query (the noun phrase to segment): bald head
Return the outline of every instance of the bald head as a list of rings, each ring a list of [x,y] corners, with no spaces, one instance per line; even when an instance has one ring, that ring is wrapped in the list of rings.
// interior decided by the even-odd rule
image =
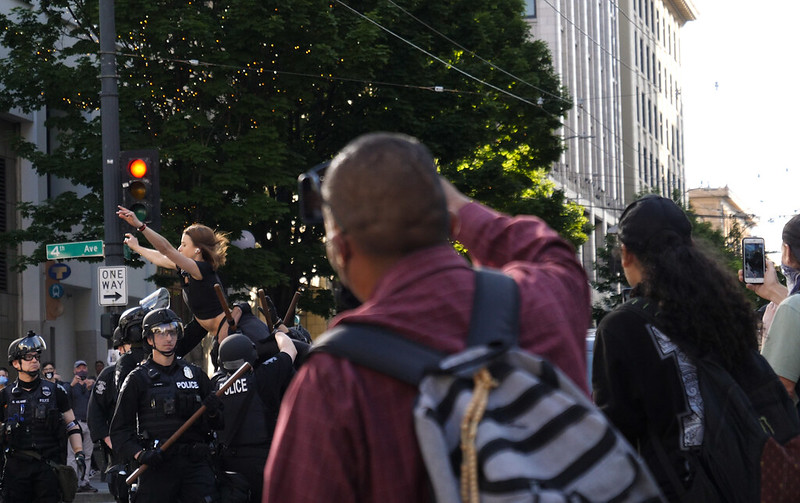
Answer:
[[[322,187],[324,200],[328,203],[336,223],[356,241],[365,252],[378,256],[404,255],[423,248],[447,242],[449,235],[447,206],[433,158],[427,148],[414,138],[405,135],[385,133],[374,133],[359,137],[346,146],[332,162]]]

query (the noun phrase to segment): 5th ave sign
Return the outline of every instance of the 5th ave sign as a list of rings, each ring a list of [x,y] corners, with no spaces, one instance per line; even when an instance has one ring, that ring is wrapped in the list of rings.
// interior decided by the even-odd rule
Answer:
[[[75,242],[70,243],[46,244],[46,255],[48,260],[57,260],[69,258],[94,257],[100,257],[104,256],[104,242],[102,240]]]

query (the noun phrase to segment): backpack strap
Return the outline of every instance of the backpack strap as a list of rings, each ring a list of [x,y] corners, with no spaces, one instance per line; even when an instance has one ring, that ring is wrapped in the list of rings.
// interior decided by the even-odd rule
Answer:
[[[687,491],[676,470],[670,461],[667,453],[662,443],[660,438],[650,426],[647,427],[650,444],[663,471],[676,494],[681,501],[684,498]],[[637,314],[641,317],[648,323],[654,326],[659,326],[658,319],[659,312],[657,303],[651,299],[643,297],[635,297],[624,303],[620,308]],[[680,341],[688,343],[688,341]]]
[[[481,268],[475,270],[476,292],[474,298],[470,323],[470,330],[467,341],[467,346],[473,346],[500,342],[509,347],[518,342],[519,328],[519,315],[520,303],[518,287],[516,283],[512,278],[498,270]]]
[[[410,384],[417,385],[428,370],[436,367],[447,354],[424,345],[416,343],[389,329],[376,325],[351,323],[340,325],[328,331],[315,341],[311,352],[323,352],[347,359],[355,363],[380,372]],[[510,346],[517,343],[519,303],[518,287],[513,279],[499,271],[484,269],[475,269],[476,290],[473,303],[468,340],[468,346],[498,342]]]

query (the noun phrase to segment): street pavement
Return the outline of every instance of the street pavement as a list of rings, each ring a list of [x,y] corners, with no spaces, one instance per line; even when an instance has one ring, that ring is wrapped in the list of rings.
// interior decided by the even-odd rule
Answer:
[[[98,472],[91,477],[90,481],[91,485],[98,489],[98,492],[94,493],[82,492],[77,493],[75,498],[74,503],[114,503],[115,500],[108,490],[108,485],[104,482],[100,482],[100,473]]]

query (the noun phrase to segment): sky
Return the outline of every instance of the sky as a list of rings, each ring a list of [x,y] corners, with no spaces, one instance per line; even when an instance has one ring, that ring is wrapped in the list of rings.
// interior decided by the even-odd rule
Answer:
[[[779,252],[782,227],[791,216],[800,212],[800,168],[797,152],[800,148],[800,102],[795,95],[800,68],[797,61],[800,3],[795,0],[763,0],[757,2],[738,0],[693,0],[698,12],[697,20],[688,23],[681,29],[682,61],[682,94],[684,109],[685,164],[687,188],[728,186],[745,211],[754,214],[759,222],[752,235],[764,237],[768,252]]]

